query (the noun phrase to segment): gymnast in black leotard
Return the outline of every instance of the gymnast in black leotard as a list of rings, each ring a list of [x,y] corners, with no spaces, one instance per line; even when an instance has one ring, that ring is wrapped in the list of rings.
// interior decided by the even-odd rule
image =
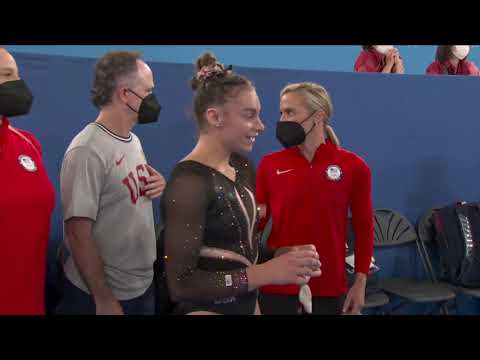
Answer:
[[[255,172],[252,163],[240,153],[250,152],[256,137],[264,128],[259,116],[260,103],[254,87],[250,81],[224,68],[211,53],[206,53],[197,60],[197,73],[191,83],[195,91],[194,106],[200,129],[200,136],[196,146],[189,155],[176,165],[169,179],[161,201],[161,210],[164,229],[166,277],[171,298],[176,304],[175,314],[258,314],[257,288],[269,284],[305,284],[311,276],[320,276],[318,256],[315,250],[290,251],[275,257],[260,249],[256,227],[260,212],[255,203]],[[267,262],[257,265],[260,251]]]

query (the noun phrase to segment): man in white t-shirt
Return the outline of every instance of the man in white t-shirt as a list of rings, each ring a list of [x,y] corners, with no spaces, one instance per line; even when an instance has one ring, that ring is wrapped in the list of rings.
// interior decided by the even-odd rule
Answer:
[[[92,100],[100,111],[97,119],[85,127],[71,142],[65,154],[61,171],[61,193],[64,221],[64,241],[70,255],[64,265],[65,280],[62,300],[58,309],[59,314],[154,314],[153,266],[156,256],[156,249],[152,199],[159,197],[165,186],[165,181],[161,174],[148,165],[139,138],[130,131],[135,125],[157,121],[161,108],[153,92],[154,84],[152,72],[137,52],[109,52],[96,63]]]

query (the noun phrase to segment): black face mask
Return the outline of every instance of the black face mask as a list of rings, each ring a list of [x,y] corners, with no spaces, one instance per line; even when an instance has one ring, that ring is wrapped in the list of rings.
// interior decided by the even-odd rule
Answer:
[[[13,80],[0,84],[0,114],[9,117],[24,115],[29,113],[33,102],[33,97],[31,91],[23,80]]]
[[[161,106],[153,93],[148,95],[144,99],[132,90],[128,89],[125,91],[129,91],[141,99],[142,101],[138,111],[134,110],[127,102],[127,105],[130,109],[138,114],[138,123],[143,124],[157,122],[161,111]]]
[[[278,140],[285,148],[289,148],[293,146],[301,145],[305,140],[307,135],[312,131],[316,124],[314,123],[310,130],[306,133],[304,129],[301,125],[312,117],[316,112],[315,111],[300,123],[292,121],[281,121],[277,122],[276,135]]]

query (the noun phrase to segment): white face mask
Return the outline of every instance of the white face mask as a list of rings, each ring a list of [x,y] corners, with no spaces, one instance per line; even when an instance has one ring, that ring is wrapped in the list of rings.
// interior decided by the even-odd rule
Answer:
[[[453,46],[452,47],[452,53],[457,59],[461,60],[465,59],[467,55],[468,55],[470,50],[470,46],[468,45],[455,45]]]
[[[377,52],[378,52],[385,55],[390,50],[394,48],[394,46],[392,45],[373,45],[373,46]]]

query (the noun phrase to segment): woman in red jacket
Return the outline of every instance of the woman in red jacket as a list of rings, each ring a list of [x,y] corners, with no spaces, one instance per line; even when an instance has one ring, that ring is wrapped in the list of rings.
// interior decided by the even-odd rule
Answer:
[[[469,53],[471,49],[471,45],[438,45],[436,52],[436,58],[434,62],[428,66],[426,73],[434,75],[456,75],[479,76],[479,70],[474,63],[467,59]]]
[[[45,314],[44,292],[48,242],[51,216],[54,205],[54,191],[42,161],[41,146],[34,136],[28,132],[12,127],[8,118],[27,114],[30,110],[33,98],[25,82],[19,78],[18,69],[14,58],[4,49],[0,48],[0,187],[1,191],[0,200],[0,315],[40,315]]]
[[[393,45],[362,45],[363,50],[358,57],[353,68],[355,72],[367,72],[390,73],[404,74],[404,68],[402,59],[397,48],[393,47]]]
[[[373,250],[373,213],[371,193],[371,172],[365,161],[359,156],[339,146],[338,140],[328,125],[333,109],[332,102],[328,93],[322,86],[312,83],[289,84],[282,91],[280,97],[281,118],[277,125],[276,138],[286,149],[263,156],[257,170],[256,197],[259,207],[263,208],[259,230],[264,229],[268,219],[272,218],[272,225],[267,244],[276,256],[291,247],[313,244],[317,250],[322,264],[322,276],[310,279],[309,288],[292,285],[262,287],[259,302],[263,314],[296,314],[303,308],[308,313],[327,315],[359,314],[364,304],[366,279]],[[349,209],[351,210],[356,242],[355,255],[355,269],[356,275],[354,284],[349,288],[345,276],[345,244]]]

